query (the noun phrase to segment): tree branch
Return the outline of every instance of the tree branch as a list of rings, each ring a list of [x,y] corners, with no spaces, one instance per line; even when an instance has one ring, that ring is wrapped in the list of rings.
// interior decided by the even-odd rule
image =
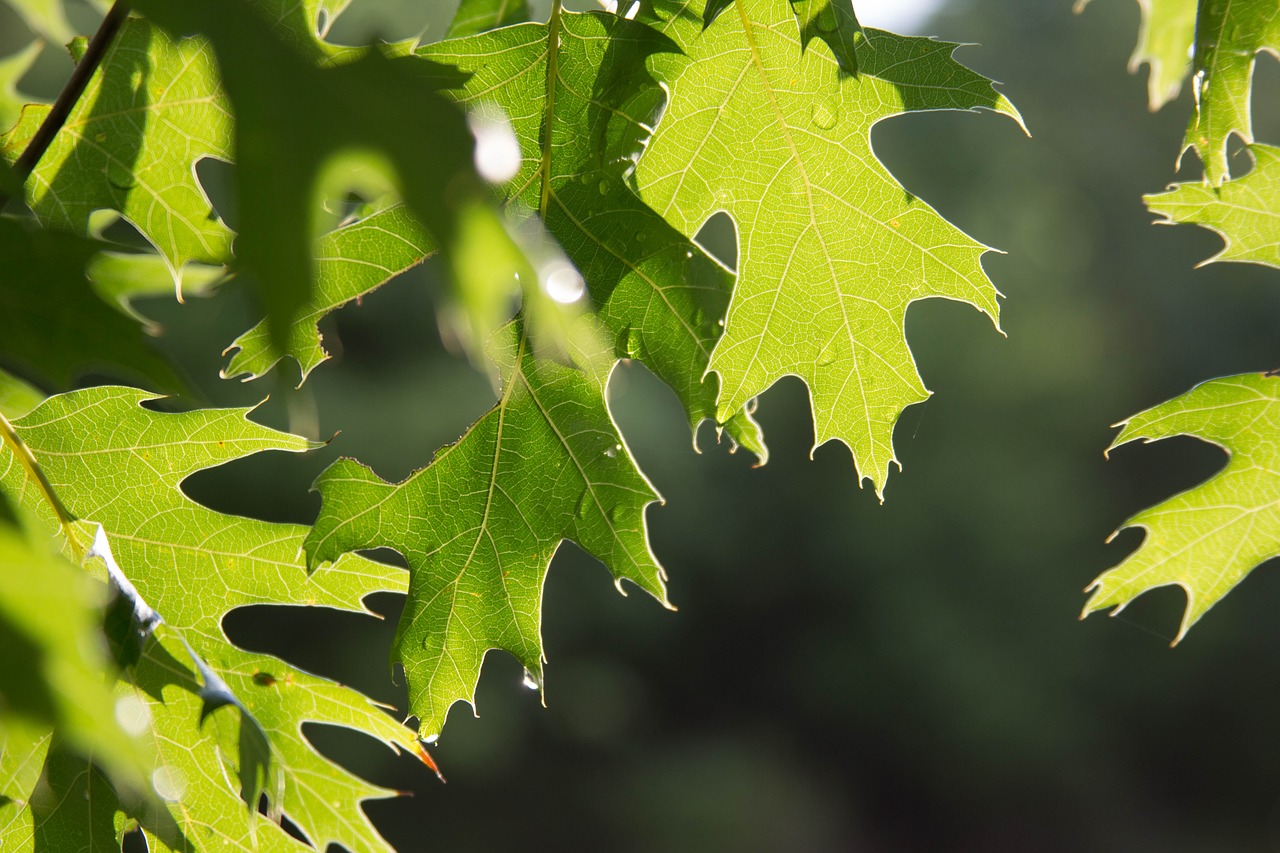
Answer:
[[[64,125],[72,109],[81,96],[127,17],[129,10],[128,3],[123,0],[117,0],[104,18],[44,121],[15,163],[12,172],[15,188],[21,188],[47,150],[57,133]],[[0,190],[0,212],[9,202],[9,196]]]

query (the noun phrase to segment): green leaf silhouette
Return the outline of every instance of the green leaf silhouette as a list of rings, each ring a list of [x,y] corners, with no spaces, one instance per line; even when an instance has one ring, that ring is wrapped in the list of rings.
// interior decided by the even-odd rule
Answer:
[[[1187,602],[1175,643],[1255,566],[1280,553],[1280,457],[1274,438],[1280,431],[1280,380],[1268,374],[1247,374],[1208,381],[1182,395],[1136,415],[1126,421],[1110,449],[1141,439],[1145,443],[1185,434],[1219,446],[1229,454],[1226,466],[1204,483],[1141,512],[1126,521],[1121,528],[1138,527],[1147,533],[1141,546],[1120,564],[1101,575],[1086,590],[1094,592],[1084,607],[1084,615],[1111,607],[1115,614],[1145,590],[1176,584],[1186,592]]]
[[[870,130],[876,122],[911,110],[988,108],[1021,119],[990,82],[952,59],[953,44],[866,29],[858,43],[858,75],[848,75],[823,42],[811,42],[801,56],[802,39],[795,15],[787,0],[736,0],[704,32],[690,4],[659,4],[655,24],[685,51],[685,56],[664,55],[656,74],[670,85],[672,101],[636,171],[641,197],[683,233],[693,233],[719,210],[735,219],[739,235],[738,279],[722,336],[709,361],[722,386],[716,417],[723,422],[781,377],[796,374],[808,383],[816,425],[815,446],[836,438],[850,447],[860,478],[870,479],[881,497],[894,456],[891,431],[903,409],[928,397],[906,342],[903,325],[910,302],[938,296],[970,304],[997,320],[997,294],[978,261],[986,250],[903,189],[877,159],[870,145]]]
[[[165,621],[147,637],[124,690],[151,710],[150,736],[175,801],[170,819],[181,833],[193,838],[215,837],[240,846],[250,837],[269,850],[298,847],[277,824],[256,818],[256,810],[242,801],[241,785],[228,783],[256,771],[247,764],[245,708],[267,736],[276,782],[267,792],[276,805],[319,847],[334,841],[354,851],[389,850],[357,805],[363,800],[392,793],[360,780],[322,757],[303,737],[304,721],[353,728],[398,749],[417,750],[413,734],[355,691],[302,671],[276,658],[239,650],[227,640],[220,623],[229,610],[255,604],[289,604],[363,611],[361,600],[372,592],[404,590],[403,572],[350,554],[325,571],[308,576],[300,551],[307,528],[225,515],[198,505],[182,492],[181,483],[197,471],[265,450],[305,451],[309,442],[247,421],[245,409],[161,413],[143,406],[154,397],[136,389],[101,387],[52,397],[14,424],[70,517],[102,524],[119,565],[142,597]],[[45,492],[6,448],[0,455],[0,487],[54,530],[64,530],[85,551],[88,527],[80,521],[67,527],[57,516]],[[205,712],[209,682],[187,652],[188,645],[243,705]],[[143,826],[163,839],[162,825]]]
[[[1176,184],[1169,192],[1144,196],[1149,211],[1165,217],[1164,222],[1197,224],[1221,235],[1226,243],[1221,251],[1202,263],[1221,261],[1251,262],[1280,268],[1280,148],[1255,143],[1248,148],[1255,164],[1249,173],[1215,187],[1197,183]]]
[[[232,124],[227,102],[219,84],[213,54],[205,40],[198,38],[173,39],[150,22],[130,18],[110,46],[97,72],[26,183],[26,200],[43,224],[88,235],[91,215],[98,210],[116,210],[135,227],[165,259],[176,284],[189,261],[220,265],[230,261],[232,232],[215,213],[194,171],[199,159],[231,160]],[[19,124],[0,139],[0,154],[10,162],[19,157],[51,108],[35,104],[24,109]]]
[[[666,603],[665,574],[650,551],[644,513],[658,495],[636,467],[604,404],[606,378],[550,361],[534,360],[520,325],[514,322],[493,341],[493,356],[503,381],[502,400],[455,444],[441,450],[431,465],[394,486],[353,460],[339,460],[316,481],[323,498],[322,511],[306,544],[312,562],[330,561],[351,550],[384,546],[398,549],[410,564],[409,598],[400,623],[393,655],[405,668],[410,691],[410,712],[418,717],[422,737],[438,734],[453,703],[473,700],[482,661],[489,648],[505,649],[522,662],[536,684],[542,684],[541,604],[546,570],[561,541],[571,540],[606,564],[619,584],[625,578]]]

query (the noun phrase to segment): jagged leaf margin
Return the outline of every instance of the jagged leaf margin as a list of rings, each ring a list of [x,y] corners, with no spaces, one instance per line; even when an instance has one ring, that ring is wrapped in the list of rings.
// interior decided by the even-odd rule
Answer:
[[[197,471],[265,450],[302,451],[314,444],[249,422],[243,408],[162,414],[144,406],[155,397],[135,389],[103,387],[54,396],[14,424],[69,514],[103,525],[118,561],[144,598],[162,614],[170,635],[148,642],[130,690],[151,708],[156,753],[183,777],[186,794],[172,813],[180,829],[196,836],[211,830],[232,845],[246,845],[255,813],[240,801],[234,765],[238,738],[232,709],[215,711],[202,726],[199,687],[207,682],[172,639],[180,636],[252,713],[267,733],[283,782],[279,803],[285,813],[318,847],[334,841],[354,851],[389,850],[357,805],[363,800],[393,793],[361,781],[321,756],[303,737],[303,721],[353,728],[398,749],[417,750],[412,734],[359,693],[300,670],[272,656],[244,652],[229,643],[220,621],[233,608],[266,603],[318,606],[365,612],[361,599],[375,591],[404,591],[403,572],[350,554],[325,571],[308,576],[300,551],[306,528],[220,514],[193,502],[181,490],[181,482]],[[41,486],[7,448],[0,457],[0,489],[87,551],[81,524],[65,527]],[[293,842],[277,825],[261,821],[256,841],[282,850]]]
[[[1100,575],[1085,591],[1093,591],[1081,615],[1113,607],[1113,616],[1141,593],[1160,586],[1179,585],[1187,594],[1187,603],[1174,643],[1178,642],[1201,617],[1260,563],[1280,554],[1280,456],[1274,436],[1280,435],[1280,380],[1273,375],[1254,373],[1212,380],[1128,419],[1110,449],[1141,439],[1145,443],[1182,435],[1191,436],[1221,447],[1229,455],[1226,465],[1206,482],[1130,517],[1120,528],[1139,527],[1147,533],[1141,546],[1115,567]]]
[[[870,131],[878,121],[913,110],[987,108],[1021,121],[1016,110],[987,80],[952,59],[953,44],[865,28],[857,44],[858,74],[848,74],[824,43],[812,40],[805,51],[796,14],[786,0],[737,0],[703,30],[701,3],[655,3],[649,20],[683,49],[685,55],[664,54],[656,73],[671,89],[670,105],[635,173],[641,197],[683,233],[694,233],[718,210],[733,217],[739,233],[738,278],[723,334],[712,355],[709,369],[720,375],[722,389],[716,417],[723,421],[784,375],[797,375],[808,383],[815,417],[815,446],[836,438],[851,448],[860,479],[870,479],[881,498],[894,453],[891,432],[903,408],[928,397],[907,345],[903,326],[908,305],[918,299],[941,297],[969,303],[997,322],[997,293],[978,261],[988,248],[963,234],[896,182],[871,151]]]

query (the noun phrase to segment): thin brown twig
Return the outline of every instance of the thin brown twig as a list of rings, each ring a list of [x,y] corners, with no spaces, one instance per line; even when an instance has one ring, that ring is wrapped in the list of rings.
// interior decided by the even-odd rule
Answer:
[[[129,9],[126,0],[117,0],[108,12],[46,117],[11,169],[15,188],[21,188],[48,149],[59,130],[63,127],[72,109],[80,98],[128,15]],[[10,197],[0,190],[0,212],[7,206]]]

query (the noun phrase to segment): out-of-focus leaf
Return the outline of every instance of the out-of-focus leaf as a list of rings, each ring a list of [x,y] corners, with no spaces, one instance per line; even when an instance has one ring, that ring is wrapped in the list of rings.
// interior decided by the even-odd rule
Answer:
[[[174,39],[149,22],[132,18],[123,25],[85,91],[26,183],[26,201],[44,225],[89,234],[90,215],[101,208],[119,211],[163,256],[171,270],[171,286],[178,281],[183,267],[193,261],[220,266],[230,261],[232,234],[213,209],[195,174],[196,163],[203,158],[230,160],[232,121],[208,43],[198,38]],[[0,155],[11,162],[19,157],[50,110],[48,106],[28,106],[17,126],[0,139]]]
[[[138,794],[146,790],[145,763],[137,742],[121,728],[109,684],[112,676],[100,627],[102,606],[106,599],[106,587],[75,566],[33,543],[10,525],[0,524],[0,649],[0,726],[15,720],[49,726],[70,747],[93,758],[117,783]]]
[[[152,396],[133,389],[101,387],[54,396],[14,424],[69,514],[103,525],[120,568],[144,600],[164,617],[164,625],[147,638],[127,689],[149,709],[157,753],[171,772],[155,781],[157,794],[173,797],[169,818],[183,835],[206,843],[244,845],[251,838],[261,849],[300,849],[279,826],[256,817],[256,805],[242,802],[243,777],[252,777],[261,754],[246,750],[244,708],[266,735],[281,787],[268,791],[275,803],[319,848],[334,842],[354,851],[389,850],[359,808],[360,801],[392,793],[361,780],[321,756],[302,736],[304,721],[350,727],[398,749],[417,749],[413,734],[355,691],[301,671],[274,657],[242,651],[228,642],[220,622],[229,610],[258,603],[308,605],[362,611],[362,599],[373,591],[405,589],[404,572],[349,554],[327,571],[308,576],[300,551],[306,528],[219,514],[185,497],[180,483],[197,471],[265,450],[302,451],[313,444],[250,422],[241,409],[165,414],[143,407]],[[61,529],[49,502],[6,450],[0,452],[0,487],[54,531]],[[186,652],[186,643],[243,706],[206,711],[209,681]],[[71,533],[86,551],[84,524],[76,523]]]
[[[0,414],[11,420],[26,414],[43,400],[45,395],[38,389],[7,371],[0,369]]]
[[[661,2],[652,22],[684,49],[685,55],[662,54],[656,73],[670,88],[670,105],[635,173],[642,198],[683,233],[695,233],[716,211],[726,211],[736,222],[740,236],[738,276],[723,333],[709,363],[722,382],[716,418],[723,423],[781,377],[796,374],[808,383],[814,410],[816,445],[836,438],[851,449],[860,478],[870,479],[881,496],[894,456],[891,431],[905,407],[928,398],[904,336],[906,308],[915,300],[938,297],[969,303],[996,321],[999,296],[979,264],[987,248],[953,227],[924,202],[906,192],[876,158],[869,139],[873,125],[887,118],[915,110],[987,108],[1020,120],[1017,112],[989,81],[953,60],[954,44],[866,29],[857,44],[858,75],[847,74],[823,42],[810,42],[805,51],[794,11],[786,0],[738,0],[704,31],[689,7]]]
[[[134,319],[96,296],[85,273],[91,259],[107,245],[71,234],[28,226],[16,218],[0,218],[0,360],[16,371],[57,388],[68,388],[77,377],[89,371],[101,371],[131,379],[140,379],[162,390],[176,390],[183,386],[171,367],[152,347],[143,327]]]
[[[64,8],[64,0],[3,0],[8,5],[14,9],[27,25],[36,33],[55,43],[64,44],[77,34],[67,21]]]
[[[1176,98],[1189,71],[1195,35],[1197,0],[1137,0],[1142,14],[1137,44],[1129,62],[1129,71],[1135,74],[1143,63],[1149,66],[1148,95],[1150,109],[1154,111]],[[1089,0],[1077,0],[1076,11],[1080,11],[1088,4]]]
[[[526,22],[531,18],[527,0],[461,0],[446,34],[449,39],[475,35],[493,29],[513,24]]]
[[[1247,174],[1214,187],[1195,182],[1177,184],[1170,191],[1143,197],[1149,210],[1164,217],[1164,222],[1197,224],[1221,235],[1225,244],[1224,249],[1203,263],[1222,261],[1251,262],[1280,268],[1280,148],[1255,143],[1248,148],[1254,160],[1253,169]]]
[[[0,59],[0,131],[6,131],[16,123],[24,105],[31,102],[32,98],[19,92],[16,84],[28,71],[38,55],[42,46],[39,42],[34,42],[21,50],[9,56]]]
[[[236,172],[241,232],[236,245],[237,261],[255,275],[273,339],[280,348],[288,343],[289,330],[306,305],[311,290],[316,177],[331,158],[348,151],[377,152],[393,167],[406,203],[436,240],[461,291],[515,293],[520,254],[509,241],[474,166],[474,142],[461,112],[436,92],[428,63],[408,57],[391,57],[372,51],[346,62],[318,64],[314,49],[298,49],[298,41],[315,40],[314,35],[281,35],[297,29],[273,27],[245,0],[141,0],[136,7],[173,32],[201,32],[211,42],[236,119]],[[500,317],[473,318],[482,332],[497,325]]]
[[[627,176],[662,108],[665,99],[658,82],[643,69],[648,55],[675,47],[644,25],[600,13],[560,15],[553,24],[530,24],[424,47],[420,54],[461,71],[465,84],[446,92],[471,109],[482,156],[496,156],[508,123],[519,147],[508,152],[510,201],[542,213],[545,225],[578,267],[614,341],[616,355],[643,361],[676,390],[694,426],[715,413],[716,377],[704,377],[732,286],[732,275],[638,200],[627,185]],[[324,236],[318,244],[317,288],[307,309],[290,332],[289,352],[302,364],[304,376],[325,358],[314,326],[317,319],[418,262],[434,246],[405,210],[394,207]],[[259,325],[238,339],[226,375],[260,376],[278,361],[265,326]],[[743,410],[725,424],[731,439],[765,460],[766,452],[758,427]],[[552,29],[556,30],[554,108],[549,108],[547,79]],[[549,132],[553,141],[544,159],[542,141]]]
[[[431,465],[398,484],[389,484],[354,460],[339,460],[316,481],[324,500],[319,518],[306,544],[312,562],[330,561],[351,550],[383,546],[401,551],[411,566],[409,598],[400,623],[392,656],[405,666],[412,714],[418,715],[421,736],[437,735],[451,706],[459,700],[472,703],[483,657],[490,648],[504,649],[520,659],[536,684],[542,683],[541,604],[546,570],[560,542],[570,539],[605,563],[619,584],[628,579],[665,603],[665,574],[649,549],[644,509],[658,497],[630,457],[603,402],[606,378],[555,363],[535,360],[517,323],[495,337],[493,359],[499,365],[504,386],[500,402],[453,445],[440,451]]]
[[[1180,396],[1133,416],[1125,422],[1111,449],[1138,439],[1149,442],[1182,435],[1192,436],[1222,447],[1229,457],[1225,467],[1207,481],[1130,518],[1121,528],[1138,527],[1147,533],[1141,546],[1122,562],[1099,577],[1087,589],[1092,591],[1083,614],[1114,607],[1114,614],[1146,590],[1177,584],[1187,593],[1187,602],[1175,644],[1202,615],[1238,584],[1253,567],[1280,553],[1280,452],[1274,437],[1280,434],[1280,380],[1268,374],[1247,374],[1208,381]]]

